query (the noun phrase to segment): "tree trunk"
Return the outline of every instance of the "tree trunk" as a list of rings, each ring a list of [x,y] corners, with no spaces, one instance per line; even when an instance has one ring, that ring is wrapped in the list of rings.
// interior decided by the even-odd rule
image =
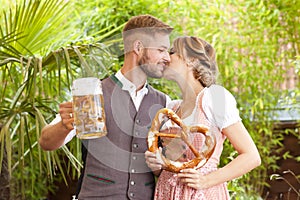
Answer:
[[[3,159],[3,160],[1,164],[2,166],[0,174],[0,200],[9,200],[10,198],[10,192],[9,183],[10,177],[9,177],[7,161],[7,156],[6,151],[4,146]],[[0,131],[2,126],[0,123]],[[1,147],[1,143],[0,145]]]

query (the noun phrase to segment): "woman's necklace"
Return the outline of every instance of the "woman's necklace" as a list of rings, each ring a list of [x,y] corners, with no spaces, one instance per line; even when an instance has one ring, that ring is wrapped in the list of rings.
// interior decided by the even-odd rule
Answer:
[[[182,117],[182,112],[181,105],[180,103],[175,111],[175,115],[176,113],[181,119]]]
[[[175,114],[179,114],[178,113],[180,109],[181,105],[180,103],[175,111]]]
[[[184,106],[183,107],[182,102],[177,108],[175,111],[176,114],[182,119],[183,119],[191,115],[193,111],[194,108],[190,106],[189,106],[185,108],[183,108]]]

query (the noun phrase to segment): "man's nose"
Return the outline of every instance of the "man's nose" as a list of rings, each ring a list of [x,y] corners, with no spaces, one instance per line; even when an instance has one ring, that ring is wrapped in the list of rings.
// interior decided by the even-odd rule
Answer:
[[[168,64],[171,60],[170,55],[167,51],[164,55],[164,59]]]

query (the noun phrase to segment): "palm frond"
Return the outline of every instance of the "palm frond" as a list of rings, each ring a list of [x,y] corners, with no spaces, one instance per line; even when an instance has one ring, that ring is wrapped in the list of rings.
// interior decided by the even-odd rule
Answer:
[[[23,55],[41,54],[43,52],[49,52],[49,48],[57,47],[73,38],[77,38],[78,36],[71,28],[70,23],[67,22],[67,18],[71,13],[71,3],[63,0],[43,1],[25,0],[21,3],[14,5],[9,5],[12,7],[8,11],[4,11],[0,28],[2,37],[14,33],[23,37],[12,41],[9,44],[16,49]]]

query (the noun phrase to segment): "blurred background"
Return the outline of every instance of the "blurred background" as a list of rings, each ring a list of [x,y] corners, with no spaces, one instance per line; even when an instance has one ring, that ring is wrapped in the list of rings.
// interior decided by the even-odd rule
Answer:
[[[300,199],[300,138],[299,134],[300,120],[300,53],[300,0],[216,0],[212,1],[194,0],[159,0],[155,2],[147,0],[65,0],[0,0],[0,130],[0,200],[65,200],[72,199],[81,167],[80,139],[74,139],[61,149],[51,152],[42,151],[37,142],[43,126],[54,118],[57,111],[59,102],[70,100],[70,92],[72,81],[78,77],[93,76],[103,78],[115,72],[122,66],[123,56],[121,32],[125,22],[132,16],[142,14],[151,14],[174,27],[174,31],[171,36],[171,42],[176,36],[191,35],[203,38],[215,46],[220,74],[218,82],[234,94],[244,123],[259,149],[262,159],[262,165],[249,173],[228,183],[231,199],[241,200],[272,199]],[[151,78],[149,82],[156,88],[168,94],[173,98],[180,98],[179,91],[175,83]],[[231,145],[226,141],[220,165],[224,165],[236,156]]]

